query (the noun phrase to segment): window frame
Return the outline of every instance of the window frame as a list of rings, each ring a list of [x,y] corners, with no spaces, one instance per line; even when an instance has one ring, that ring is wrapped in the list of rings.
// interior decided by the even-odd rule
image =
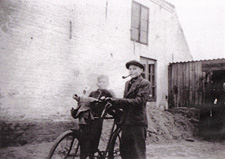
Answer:
[[[135,1],[132,1],[131,18],[131,32],[130,34],[131,40],[142,44],[148,45],[148,41],[149,29],[149,8]],[[134,28],[136,27],[133,25],[134,20],[135,22],[134,18],[136,14],[134,12],[134,5],[135,5],[139,6],[140,10],[139,8],[138,19],[138,28]],[[145,22],[143,18],[142,20],[142,13],[145,8],[147,11],[146,27],[146,31],[142,30],[142,26],[143,22]],[[146,42],[142,42],[141,39],[141,34],[142,36],[141,32],[146,32]],[[132,35],[134,29],[136,29],[138,31],[137,36],[138,36],[136,40],[133,35],[133,33]]]
[[[156,60],[144,57],[141,56],[140,58],[140,62],[145,66],[145,72],[144,70],[142,77],[143,75],[143,78],[147,79],[151,84],[151,92],[152,96],[149,96],[148,102],[149,101],[156,101],[157,97],[157,93],[156,88],[157,88],[156,75],[156,66],[157,62]],[[148,67],[150,66],[154,66],[152,67]],[[147,66],[148,66],[147,69],[146,66]]]

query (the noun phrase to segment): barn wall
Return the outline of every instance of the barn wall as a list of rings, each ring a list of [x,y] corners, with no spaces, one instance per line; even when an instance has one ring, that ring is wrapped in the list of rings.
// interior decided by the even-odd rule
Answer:
[[[203,106],[207,104],[207,99],[206,92],[209,87],[213,85],[212,81],[213,71],[220,70],[225,70],[225,60],[223,59],[219,59],[217,60],[213,60],[197,61],[178,63],[174,63],[170,64],[168,68],[169,86],[169,107],[198,107]]]
[[[195,62],[193,63],[185,63],[173,64],[169,66],[169,77],[170,81],[169,90],[169,103],[170,107],[194,107],[198,105],[202,105],[203,99],[203,93],[202,67],[202,63],[200,62]]]

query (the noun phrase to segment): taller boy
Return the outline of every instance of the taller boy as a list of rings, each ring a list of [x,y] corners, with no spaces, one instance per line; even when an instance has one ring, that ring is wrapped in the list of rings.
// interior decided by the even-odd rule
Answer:
[[[128,111],[127,114],[124,125],[122,128],[122,133],[120,145],[120,150],[122,159],[146,159],[146,145],[145,143],[147,130],[148,120],[147,122],[146,106],[147,100],[149,96],[150,92],[150,83],[147,79],[143,79],[141,75],[145,69],[143,65],[137,61],[133,60],[126,63],[126,68],[129,69],[129,75],[131,76],[131,80],[127,81],[125,85],[124,98],[119,98],[112,100],[115,105]]]

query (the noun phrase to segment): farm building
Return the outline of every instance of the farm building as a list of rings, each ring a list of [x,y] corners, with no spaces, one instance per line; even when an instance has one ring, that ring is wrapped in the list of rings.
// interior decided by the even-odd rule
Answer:
[[[213,104],[215,99],[219,100],[219,97],[212,97],[216,94],[215,91],[219,91],[223,89],[223,83],[225,83],[225,59],[216,59],[212,60],[203,60],[197,61],[183,62],[171,63],[169,66],[169,108],[176,107],[199,107],[206,106],[210,104]]]
[[[169,66],[169,108],[182,107],[197,108],[199,116],[200,121],[198,126],[199,130],[199,135],[208,139],[225,139],[225,59],[214,59],[212,60],[205,60],[197,61],[183,62],[171,63]]]
[[[110,82],[110,87],[115,93],[117,97],[122,97],[125,80],[120,77],[129,74],[125,67],[125,63],[130,60],[139,60],[146,65],[145,77],[152,82],[150,101],[151,105],[167,107],[168,87],[168,63],[187,60],[192,60],[186,40],[176,14],[174,6],[163,0],[138,0],[134,1],[130,0],[96,0],[92,1],[86,0],[69,0],[65,1],[57,0],[53,1],[47,0],[40,1],[36,0],[1,0],[0,29],[0,57],[1,61],[0,66],[0,98],[1,118],[12,120],[41,119],[70,119],[68,114],[71,107],[77,105],[71,97],[75,93],[82,95],[84,91],[89,92],[96,89],[96,77],[101,74],[105,74],[109,76]]]

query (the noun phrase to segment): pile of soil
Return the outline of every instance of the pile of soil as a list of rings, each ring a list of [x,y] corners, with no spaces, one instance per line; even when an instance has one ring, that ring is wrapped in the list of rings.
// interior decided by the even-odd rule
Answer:
[[[196,138],[198,134],[199,116],[199,110],[194,108],[184,108],[186,107],[174,108],[173,109],[166,111],[162,111],[161,109],[151,106],[153,107],[148,107],[148,121],[147,140],[147,144],[154,143],[166,143],[172,141],[170,140],[182,141],[180,140],[194,141],[194,138]],[[104,145],[108,138],[110,130],[112,126],[112,121],[104,121],[103,127],[102,136],[100,143],[100,145]]]
[[[167,142],[171,140],[193,140],[194,137],[198,134],[199,114],[199,110],[198,110],[194,108],[184,108],[186,107],[174,108],[172,109],[167,111],[163,111],[158,108],[154,107],[151,107],[148,112],[148,119],[149,123],[148,128],[148,134],[147,143],[150,143]]]

